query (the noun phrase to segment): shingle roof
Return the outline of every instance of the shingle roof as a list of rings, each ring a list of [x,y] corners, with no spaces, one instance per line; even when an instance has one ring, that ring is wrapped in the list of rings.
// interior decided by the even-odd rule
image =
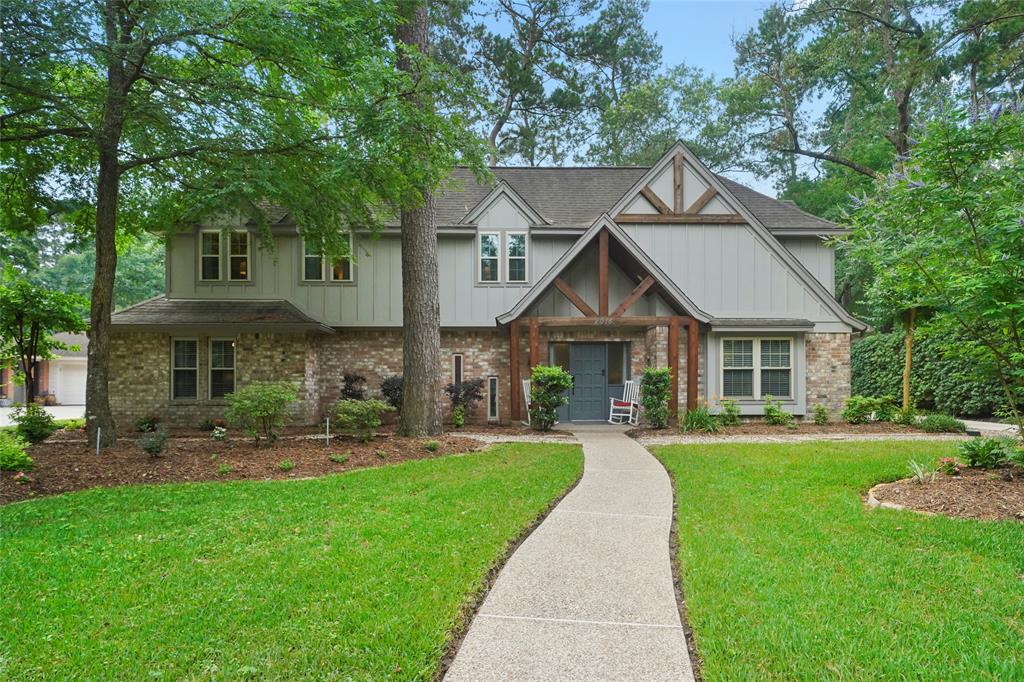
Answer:
[[[198,299],[169,299],[164,296],[159,296],[114,313],[111,319],[113,325],[175,326],[184,325],[238,325],[266,327],[309,328],[330,329],[285,300],[220,300]]]
[[[806,230],[810,232],[825,230],[836,230],[841,228],[833,223],[826,221],[800,209],[796,205],[769,197],[732,180],[719,175],[717,176],[731,193],[766,227],[770,230],[782,229],[789,230]]]
[[[84,333],[73,333],[62,332],[53,334],[53,338],[69,346],[78,346],[79,350],[57,350],[53,352],[56,356],[69,358],[76,357],[87,357],[88,351],[88,336]]]

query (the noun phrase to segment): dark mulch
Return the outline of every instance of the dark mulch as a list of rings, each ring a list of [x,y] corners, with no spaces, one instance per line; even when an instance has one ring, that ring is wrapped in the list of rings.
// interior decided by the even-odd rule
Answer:
[[[154,458],[140,450],[134,440],[125,438],[99,455],[85,443],[81,433],[58,432],[45,442],[31,446],[29,452],[35,463],[29,484],[15,483],[15,472],[0,472],[0,504],[94,487],[180,482],[303,478],[412,460],[480,450],[485,446],[478,440],[448,435],[433,439],[417,439],[384,434],[367,443],[333,437],[330,446],[323,441],[286,436],[275,443],[256,448],[252,440],[239,438],[217,443],[205,432],[198,438],[171,438],[163,455]],[[290,471],[282,471],[278,463],[289,459],[296,465]],[[424,444],[434,439],[440,444],[436,451],[428,451]],[[340,455],[345,461],[331,461],[330,455]],[[231,470],[223,474],[220,469],[226,465]]]
[[[735,426],[723,427],[718,434],[709,434],[699,433],[695,435],[772,435],[797,434],[878,434],[924,433],[918,428],[886,422],[870,422],[866,424],[853,425],[840,422],[818,425],[810,421],[796,422],[795,428],[767,424],[762,421],[745,421],[741,425]],[[660,436],[678,432],[671,425],[668,429],[656,430],[645,428],[633,429],[626,434],[635,438]]]
[[[939,474],[935,481],[923,484],[918,484],[909,479],[878,485],[871,490],[876,500],[897,504],[915,510],[963,518],[990,520],[1003,520],[1012,519],[1024,521],[1024,470],[1007,468],[992,470],[968,468],[959,476],[948,476]]]

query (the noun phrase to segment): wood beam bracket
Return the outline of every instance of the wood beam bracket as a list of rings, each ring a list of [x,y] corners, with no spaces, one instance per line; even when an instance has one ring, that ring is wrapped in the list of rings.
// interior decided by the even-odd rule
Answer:
[[[596,317],[597,313],[587,304],[571,286],[560,277],[556,277],[554,281],[555,287],[559,289],[566,298],[586,317]]]
[[[655,279],[649,275],[643,279],[611,314],[611,318],[620,318],[626,312],[655,284]]]
[[[648,187],[644,186],[640,191],[640,194],[657,209],[659,213],[664,215],[673,213],[673,211],[655,192]]]

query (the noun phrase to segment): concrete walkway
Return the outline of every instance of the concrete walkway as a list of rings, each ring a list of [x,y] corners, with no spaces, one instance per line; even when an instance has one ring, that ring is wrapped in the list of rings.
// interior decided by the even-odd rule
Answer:
[[[694,680],[675,596],[669,552],[673,500],[670,479],[660,463],[642,447],[613,426],[584,428],[572,426],[584,449],[585,468],[582,480],[512,555],[479,610],[445,679],[451,682],[475,680]]]

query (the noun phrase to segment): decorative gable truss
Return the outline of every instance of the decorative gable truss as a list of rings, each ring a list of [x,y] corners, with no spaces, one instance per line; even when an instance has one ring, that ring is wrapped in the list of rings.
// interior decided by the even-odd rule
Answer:
[[[703,173],[681,148],[675,148],[660,164],[656,166],[641,179],[639,187],[629,193],[617,204],[612,213],[618,223],[728,224],[735,223],[744,224],[748,221],[734,208],[731,201],[711,182],[702,177]]]
[[[504,219],[506,227],[520,227],[524,228],[535,225],[547,225],[551,223],[540,214],[517,192],[505,181],[501,181],[463,217],[459,224],[470,225],[486,223],[493,214],[501,222],[503,216],[507,216],[512,213],[516,214],[521,224],[509,224],[508,218]]]

